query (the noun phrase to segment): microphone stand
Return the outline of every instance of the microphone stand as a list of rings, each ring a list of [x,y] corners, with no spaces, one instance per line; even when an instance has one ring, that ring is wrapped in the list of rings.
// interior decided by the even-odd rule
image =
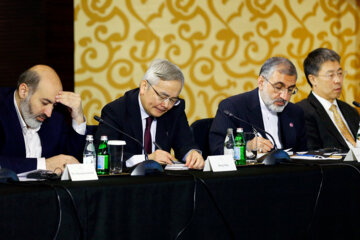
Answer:
[[[275,141],[273,137],[270,133],[265,130],[255,126],[252,124],[236,116],[227,110],[223,110],[224,114],[248,125],[252,127],[253,131],[254,129],[256,130],[257,129],[262,132],[269,136],[272,140],[274,144],[275,149],[268,153],[258,159],[259,162],[263,161],[265,165],[274,165],[277,163],[284,161],[290,161],[290,157],[289,156],[284,150],[280,149],[278,149]]]

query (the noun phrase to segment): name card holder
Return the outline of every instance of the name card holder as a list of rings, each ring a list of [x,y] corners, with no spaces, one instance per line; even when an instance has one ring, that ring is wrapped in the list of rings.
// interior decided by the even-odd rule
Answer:
[[[349,151],[345,157],[344,161],[356,161],[360,162],[360,148],[355,148],[351,147]]]
[[[67,164],[61,178],[61,180],[83,181],[92,180],[98,180],[98,176],[97,175],[93,164]]]
[[[238,171],[237,170],[233,157],[230,155],[216,155],[212,156],[208,156],[208,157],[205,162],[205,165],[203,171],[205,172],[210,171],[217,172],[236,171]]]

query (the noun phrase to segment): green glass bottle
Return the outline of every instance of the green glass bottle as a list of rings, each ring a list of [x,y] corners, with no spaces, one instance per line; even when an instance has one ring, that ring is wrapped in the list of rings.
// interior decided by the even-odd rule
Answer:
[[[237,128],[237,133],[235,139],[234,152],[234,156],[235,164],[238,165],[246,165],[246,146],[244,137],[243,130],[242,128]]]
[[[108,146],[107,142],[108,140],[107,136],[103,135],[105,136],[101,136],[101,141],[99,145],[97,156],[97,174],[100,175],[104,175],[109,174],[109,155]]]

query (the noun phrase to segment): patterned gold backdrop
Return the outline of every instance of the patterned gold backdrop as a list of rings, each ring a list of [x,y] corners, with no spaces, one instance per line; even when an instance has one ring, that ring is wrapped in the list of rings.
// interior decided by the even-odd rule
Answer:
[[[360,0],[284,0],[280,1],[258,0],[190,0],[186,1],[176,0],[74,0],[75,14],[75,91],[82,95],[85,113],[90,123],[94,124],[93,116],[100,113],[105,104],[123,95],[125,91],[137,87],[150,62],[157,58],[166,58],[178,65],[183,70],[185,77],[185,87],[180,96],[186,100],[186,112],[190,123],[200,118],[211,117],[215,115],[219,101],[229,96],[253,89],[257,86],[256,78],[262,63],[271,56],[285,56],[294,62],[299,72],[298,87],[300,91],[291,100],[296,102],[306,97],[310,90],[303,73],[302,62],[308,52],[319,47],[328,47],[338,52],[342,57],[342,65],[349,73],[344,84],[343,99],[350,103],[355,99],[360,100],[359,80],[360,76]]]

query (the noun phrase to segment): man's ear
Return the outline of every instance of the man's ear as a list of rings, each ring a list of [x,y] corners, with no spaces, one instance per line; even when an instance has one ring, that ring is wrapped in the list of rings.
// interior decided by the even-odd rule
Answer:
[[[263,76],[259,76],[257,80],[258,82],[258,84],[259,90],[263,90],[264,85],[264,81],[265,81]]]
[[[148,84],[146,80],[142,80],[140,84],[140,88],[139,86],[140,90],[140,95],[144,94],[146,90]]]
[[[18,90],[20,99],[24,99],[28,96],[29,92],[29,88],[27,84],[25,83],[23,83],[19,85]]]
[[[310,82],[313,87],[316,86],[317,86],[317,80],[315,76],[311,74],[310,75],[309,73],[308,78]]]

